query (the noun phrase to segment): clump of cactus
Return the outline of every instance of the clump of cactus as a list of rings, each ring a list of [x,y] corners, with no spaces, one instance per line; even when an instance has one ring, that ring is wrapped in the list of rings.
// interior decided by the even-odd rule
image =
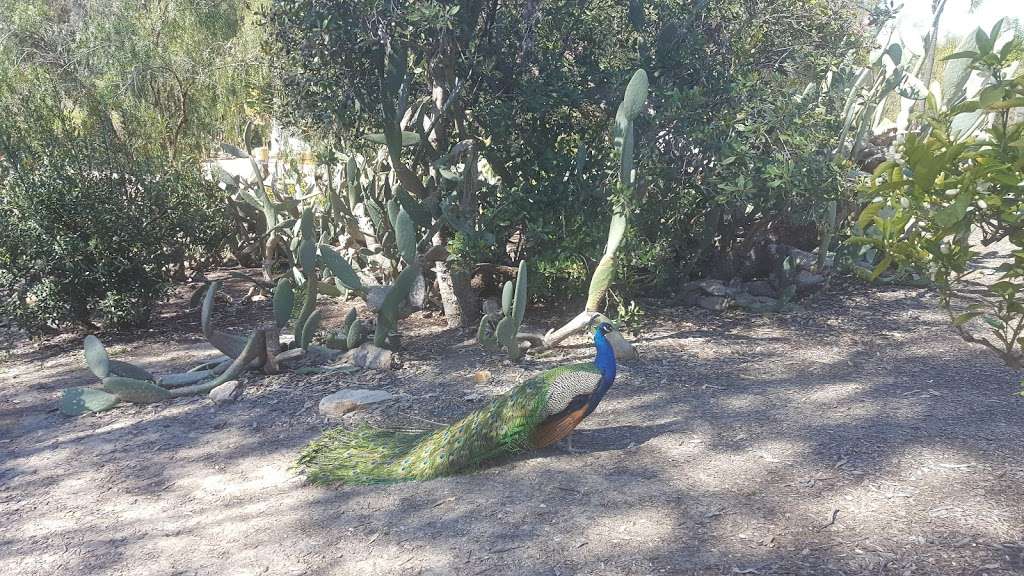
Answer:
[[[249,368],[251,364],[259,358],[260,351],[265,345],[265,333],[257,330],[247,341],[236,358],[222,361],[213,365],[205,364],[192,371],[157,378],[141,367],[125,362],[111,359],[99,339],[91,335],[86,337],[84,343],[86,361],[89,368],[101,382],[101,389],[76,387],[64,391],[60,404],[61,412],[70,415],[79,415],[89,412],[100,412],[112,408],[120,402],[151,403],[191,395],[207,393],[223,383],[236,378]]]
[[[274,322],[257,328],[246,338],[221,331],[213,325],[212,319],[215,296],[220,286],[220,282],[213,282],[208,286],[201,310],[201,328],[206,339],[228,358],[212,363],[205,363],[187,372],[157,377],[137,365],[112,359],[99,339],[92,335],[85,337],[84,346],[87,365],[102,384],[100,389],[76,387],[65,391],[60,402],[61,411],[69,416],[108,410],[121,402],[140,403],[153,403],[173,398],[207,393],[223,383],[237,378],[249,369],[258,369],[268,374],[278,373],[283,364],[302,358],[309,349],[310,335],[318,324],[316,310],[310,313],[303,324],[302,336],[288,349],[280,342],[280,333],[288,324],[294,299],[294,292],[290,281],[282,278],[274,291],[273,304]]]
[[[357,316],[356,308],[351,308],[346,315],[339,329],[329,335],[325,341],[325,345],[330,348],[343,351],[351,350],[359,347],[365,341],[364,328]]]
[[[538,335],[519,332],[524,319],[527,300],[527,262],[522,260],[518,269],[515,283],[507,281],[503,287],[501,312],[485,315],[481,321],[478,330],[478,341],[484,349],[497,352],[505,352],[514,361],[520,360],[528,348],[542,345],[543,339]]]

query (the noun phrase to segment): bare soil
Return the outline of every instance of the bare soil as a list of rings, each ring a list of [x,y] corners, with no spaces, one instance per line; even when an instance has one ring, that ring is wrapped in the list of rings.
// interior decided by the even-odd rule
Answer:
[[[406,320],[402,369],[389,373],[248,376],[245,396],[222,407],[201,396],[70,419],[56,411],[61,389],[95,382],[85,367],[78,335],[38,342],[10,341],[0,357],[0,574],[22,576],[55,574],[217,575],[734,574],[1024,574],[1024,398],[1014,396],[1020,378],[987,352],[959,341],[925,290],[834,286],[786,315],[721,314],[646,301],[649,323],[638,342],[642,361],[622,368],[610,395],[573,436],[578,455],[550,448],[461,477],[384,486],[326,488],[309,486],[290,468],[302,446],[329,425],[315,409],[321,397],[344,387],[382,388],[399,396],[394,402],[344,417],[343,426],[363,421],[407,427],[449,422],[540,370],[592,357],[591,347],[582,335],[553,353],[512,365],[477,348],[468,335],[445,329],[442,319],[421,312]],[[188,310],[184,286],[150,331],[101,335],[115,357],[135,361],[158,373],[183,370],[217,355],[200,337],[197,311]],[[266,302],[218,306],[218,323],[240,329],[268,315]],[[573,310],[556,317],[536,310],[528,314],[538,330],[555,325]],[[480,385],[471,376],[482,369],[495,375]]]

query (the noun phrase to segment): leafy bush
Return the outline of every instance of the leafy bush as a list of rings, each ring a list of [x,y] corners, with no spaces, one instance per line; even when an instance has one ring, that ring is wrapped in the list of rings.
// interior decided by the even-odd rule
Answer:
[[[736,0],[689,3],[673,1],[560,3],[451,1],[371,2],[360,0],[274,0],[268,12],[283,90],[283,112],[336,146],[350,148],[364,132],[379,132],[386,46],[407,46],[412,71],[403,83],[404,129],[419,131],[422,123],[441,129],[404,153],[412,169],[427,182],[439,181],[436,161],[454,141],[475,140],[496,183],[479,192],[479,227],[496,239],[492,259],[499,265],[527,257],[540,273],[530,294],[542,299],[581,295],[606,237],[608,195],[619,178],[609,122],[628,77],[639,67],[650,72],[651,99],[637,122],[638,201],[635,206],[635,247],[619,263],[640,265],[635,274],[619,273],[630,289],[675,285],[674,279],[692,272],[734,273],[747,241],[785,227],[810,229],[811,242],[817,242],[817,224],[833,201],[844,197],[843,170],[831,160],[842,126],[843,96],[813,92],[801,99],[808,84],[819,84],[830,69],[860,56],[869,40],[858,3],[846,0],[810,2],[787,0],[764,5]]]
[[[875,278],[893,267],[916,268],[924,271],[938,286],[941,305],[947,312],[963,339],[989,347],[1011,367],[1024,368],[1024,211],[1024,124],[1018,111],[1024,104],[1024,76],[1012,76],[1014,58],[1020,58],[1020,40],[1008,41],[998,48],[999,23],[989,34],[979,29],[975,35],[976,49],[952,54],[947,60],[963,60],[985,83],[975,96],[957,101],[947,108],[941,107],[942,95],[932,92],[927,100],[927,130],[922,134],[908,134],[895,160],[881,164],[866,191],[873,199],[858,218],[862,233],[851,240],[878,251],[878,262],[867,277]],[[995,282],[977,281],[978,243],[986,247],[1005,238],[1014,246],[1012,259],[997,267]]]
[[[227,221],[222,193],[200,176],[199,161],[209,153],[212,138],[242,141],[260,119],[258,89],[266,86],[267,75],[251,57],[259,41],[248,3],[242,1],[137,3],[120,0],[13,0],[4,4],[5,17],[0,20],[0,145],[0,312],[36,332],[68,324],[90,325],[97,320],[109,327],[145,325],[164,290],[168,266],[210,259],[220,247]]]
[[[8,75],[0,74],[0,101],[10,113],[0,116],[0,307],[0,312],[35,332],[68,324],[89,325],[98,320],[111,327],[146,324],[157,300],[164,294],[166,267],[213,254],[226,231],[222,192],[201,177],[198,165],[175,165],[162,158],[138,157],[60,98],[58,89],[46,76],[8,71]]]
[[[18,164],[4,163],[0,170],[0,293],[4,298],[1,312],[32,331],[69,324],[89,326],[100,319],[106,328],[146,325],[156,303],[164,294],[167,267],[214,251],[225,235],[221,192],[202,179],[196,169],[148,165],[56,148],[42,158],[25,159]]]

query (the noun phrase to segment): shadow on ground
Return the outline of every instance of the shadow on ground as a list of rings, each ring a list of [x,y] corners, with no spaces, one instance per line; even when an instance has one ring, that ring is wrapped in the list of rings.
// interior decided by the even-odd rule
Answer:
[[[393,374],[252,377],[244,400],[220,408],[199,397],[70,420],[52,411],[59,388],[89,381],[74,348],[45,357],[17,356],[4,363],[0,516],[7,527],[0,539],[0,573],[21,574],[214,574],[1011,574],[1024,572],[1024,511],[1019,488],[1024,482],[1024,403],[1011,395],[1017,377],[984,352],[959,342],[922,291],[893,289],[871,293],[846,289],[805,302],[802,311],[782,316],[720,315],[647,303],[652,322],[640,342],[644,362],[625,368],[608,398],[574,435],[575,455],[549,448],[460,477],[397,485],[327,488],[307,486],[290,468],[297,451],[326,425],[316,416],[315,401],[342,386],[376,387],[397,393],[398,401],[347,420],[399,425],[448,422],[482,404],[465,398],[499,393],[546,367],[590,357],[582,338],[557,354],[511,366],[464,343],[468,336],[444,330],[437,319],[411,320],[404,367]],[[165,366],[176,348],[143,334],[124,348]],[[485,368],[497,377],[476,385],[470,375]]]

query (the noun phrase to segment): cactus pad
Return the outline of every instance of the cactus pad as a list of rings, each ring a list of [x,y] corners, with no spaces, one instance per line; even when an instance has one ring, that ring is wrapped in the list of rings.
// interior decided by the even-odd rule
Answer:
[[[103,389],[124,401],[135,403],[152,403],[168,399],[172,397],[170,392],[151,381],[140,380],[116,376],[109,376],[103,379]]]
[[[85,357],[89,368],[97,378],[103,379],[110,375],[110,359],[103,345],[99,339],[92,335],[87,335],[84,340]]]
[[[98,389],[75,387],[64,390],[60,403],[60,410],[64,415],[76,416],[91,412],[99,412],[108,410],[116,405],[121,400],[116,396]]]

